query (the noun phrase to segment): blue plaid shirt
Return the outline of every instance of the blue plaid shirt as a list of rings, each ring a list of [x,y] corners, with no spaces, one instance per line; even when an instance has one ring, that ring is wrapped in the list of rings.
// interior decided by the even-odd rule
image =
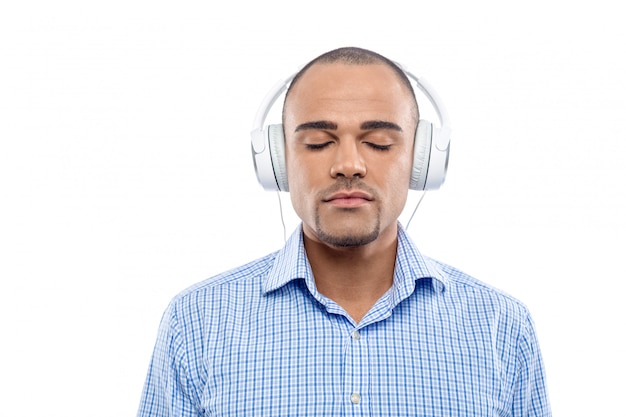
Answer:
[[[515,299],[448,266],[422,256],[404,231],[400,230],[393,286],[357,324],[340,306],[318,292],[304,249],[301,231],[294,233],[282,250],[189,288],[173,299],[163,317],[137,416],[426,416],[430,417],[471,416],[550,416],[542,361],[531,318],[526,308]]]

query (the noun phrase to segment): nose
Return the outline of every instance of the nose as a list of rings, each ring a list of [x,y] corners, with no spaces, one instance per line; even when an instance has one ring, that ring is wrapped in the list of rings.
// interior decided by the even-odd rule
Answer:
[[[333,164],[332,164],[330,173],[331,177],[335,178],[339,176],[343,176],[348,178],[359,177],[363,178],[366,174],[366,165],[358,148],[358,144],[356,141],[348,140],[342,140],[336,148]]]

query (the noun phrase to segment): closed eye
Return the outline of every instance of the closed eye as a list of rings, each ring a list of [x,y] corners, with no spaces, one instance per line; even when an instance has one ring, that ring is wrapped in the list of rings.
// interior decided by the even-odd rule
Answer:
[[[318,143],[311,143],[305,144],[306,149],[311,150],[320,150],[330,145],[332,142],[328,141],[330,142]]]
[[[390,150],[391,146],[392,145],[382,145],[370,142],[367,142],[367,145],[371,147],[373,149],[380,151],[386,151]]]

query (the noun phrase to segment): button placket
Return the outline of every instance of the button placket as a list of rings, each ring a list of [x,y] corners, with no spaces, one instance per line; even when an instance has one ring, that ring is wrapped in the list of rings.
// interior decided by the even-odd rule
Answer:
[[[345,366],[345,393],[348,407],[353,411],[346,410],[349,415],[357,416],[363,414],[367,414],[368,407],[366,405],[367,400],[365,396],[369,389],[369,354],[365,336],[363,329],[359,330],[354,330],[350,331],[346,349]]]

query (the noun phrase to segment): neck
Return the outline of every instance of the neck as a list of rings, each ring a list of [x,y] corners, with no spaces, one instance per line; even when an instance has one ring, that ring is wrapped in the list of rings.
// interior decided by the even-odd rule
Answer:
[[[378,237],[375,241],[363,246],[344,248],[330,246],[313,237],[304,234],[304,243],[307,254],[315,279],[317,290],[322,294],[339,304],[358,323],[369,310],[392,285],[395,265],[397,246],[397,226]]]

